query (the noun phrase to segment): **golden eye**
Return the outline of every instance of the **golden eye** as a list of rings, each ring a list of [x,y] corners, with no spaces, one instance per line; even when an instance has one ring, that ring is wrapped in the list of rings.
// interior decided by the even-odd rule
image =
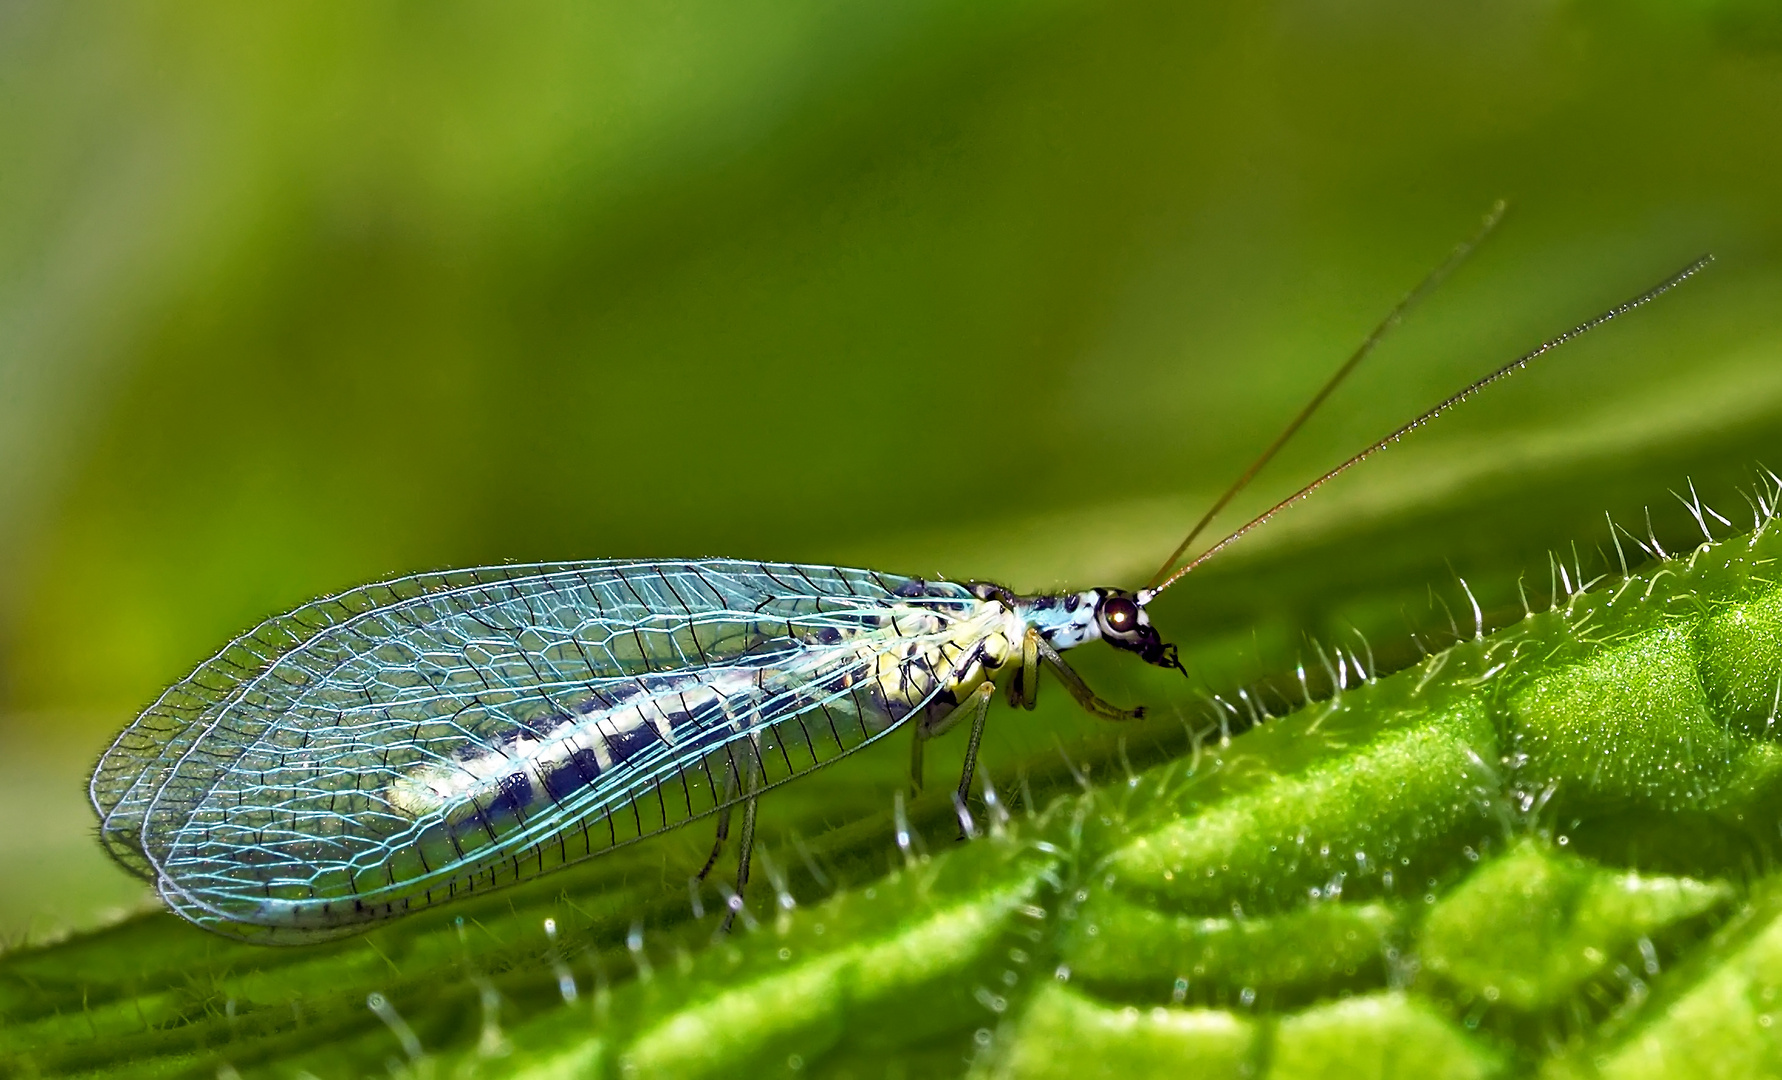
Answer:
[[[1106,600],[1102,606],[1102,616],[1107,626],[1116,633],[1125,633],[1137,628],[1139,615],[1138,606],[1131,600],[1120,596]]]

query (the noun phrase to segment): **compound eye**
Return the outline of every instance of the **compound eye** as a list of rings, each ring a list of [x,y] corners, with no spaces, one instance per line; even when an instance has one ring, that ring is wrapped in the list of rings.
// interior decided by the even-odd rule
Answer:
[[[1137,629],[1139,625],[1139,609],[1135,602],[1122,596],[1106,600],[1102,607],[1102,616],[1107,626],[1116,633],[1124,634]]]

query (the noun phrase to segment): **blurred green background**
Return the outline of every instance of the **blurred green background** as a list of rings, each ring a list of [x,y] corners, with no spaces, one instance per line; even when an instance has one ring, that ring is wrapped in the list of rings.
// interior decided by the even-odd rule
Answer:
[[[145,900],[97,851],[82,785],[99,748],[163,687],[256,620],[314,596],[401,571],[506,560],[718,553],[1003,581],[1020,589],[1142,582],[1191,521],[1378,319],[1501,196],[1513,207],[1498,236],[1397,334],[1237,510],[1283,493],[1471,378],[1711,250],[1720,261],[1700,282],[1557,355],[1343,482],[1171,594],[1155,611],[1211,691],[1290,668],[1297,635],[1359,627],[1390,657],[1432,616],[1426,590],[1466,576],[1494,607],[1546,574],[1545,551],[1606,545],[1605,510],[1633,526],[1651,502],[1661,536],[1689,536],[1667,491],[1691,478],[1730,517],[1753,462],[1782,460],[1782,18],[1758,0],[1657,3],[1017,3],[688,2],[673,4],[6,5],[0,18],[0,667],[0,935],[39,938]],[[1136,676],[1086,660],[1112,697]],[[986,755],[1023,752],[1005,723]]]

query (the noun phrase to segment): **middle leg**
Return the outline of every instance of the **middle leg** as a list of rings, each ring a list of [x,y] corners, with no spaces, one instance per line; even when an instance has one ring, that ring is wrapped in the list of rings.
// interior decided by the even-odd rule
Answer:
[[[957,794],[957,806],[963,807],[969,795],[977,757],[989,707],[995,693],[995,685],[987,680],[972,694],[974,714]]]
[[[969,710],[975,710],[973,733],[969,746],[966,767],[968,778],[971,771],[989,702],[995,692],[995,684],[986,679],[961,702],[938,720],[931,722],[924,718],[916,722],[912,744],[911,767],[911,794],[918,797],[923,789],[924,753],[926,742],[943,734],[963,719]]]

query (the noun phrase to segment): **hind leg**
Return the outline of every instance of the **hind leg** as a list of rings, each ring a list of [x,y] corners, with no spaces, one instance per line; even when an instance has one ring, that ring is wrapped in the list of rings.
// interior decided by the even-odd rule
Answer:
[[[708,858],[696,875],[697,880],[703,881],[714,867],[720,856],[728,837],[737,786],[737,772],[733,761],[731,767],[724,769],[724,785],[718,801],[721,807],[718,813],[718,817],[715,842]]]
[[[737,915],[741,910],[750,873],[756,822],[757,797],[751,796],[744,800],[742,829],[739,841],[738,867],[735,888],[735,899],[728,905],[725,916],[720,925],[719,932],[728,934]]]
[[[742,794],[743,819],[738,848],[738,865],[734,898],[729,900],[725,916],[720,925],[719,934],[728,933],[743,905],[752,861],[752,851],[755,835],[758,795],[762,773],[758,756],[759,748],[752,738],[747,743],[746,759],[740,768],[741,776],[736,779],[737,788]],[[721,830],[727,827],[728,818],[728,814],[720,823]],[[720,844],[724,837],[720,832]]]

